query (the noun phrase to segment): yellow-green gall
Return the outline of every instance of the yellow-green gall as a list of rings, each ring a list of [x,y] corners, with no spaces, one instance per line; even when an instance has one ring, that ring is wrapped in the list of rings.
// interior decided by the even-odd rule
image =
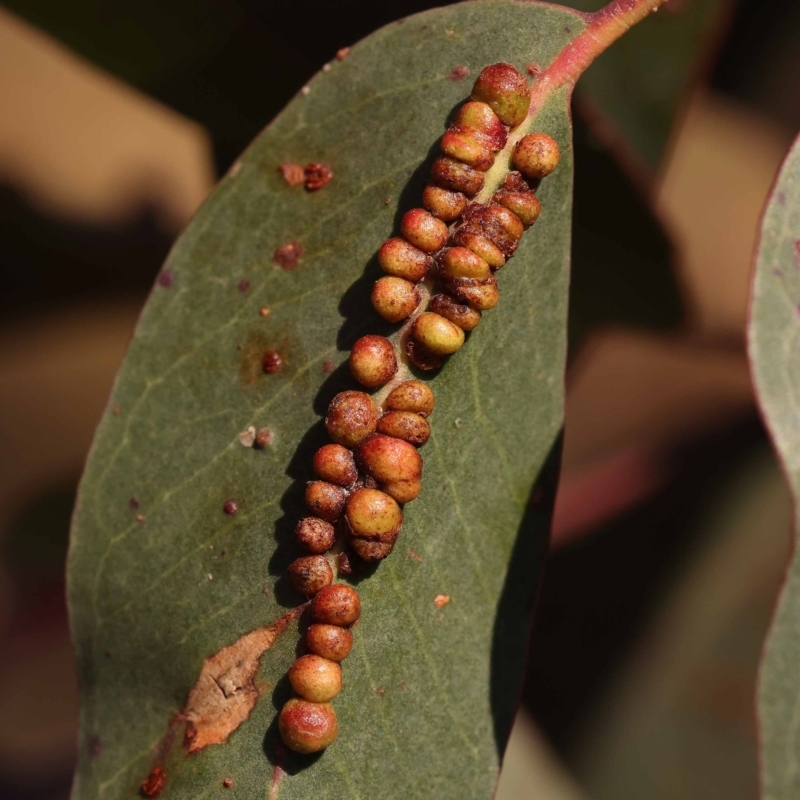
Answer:
[[[327,702],[337,695],[342,689],[342,674],[340,665],[336,662],[314,654],[307,654],[297,659],[289,670],[288,677],[294,691],[303,698],[309,701],[317,703]]]
[[[313,458],[313,466],[315,474],[322,480],[344,487],[349,487],[357,480],[358,474],[353,455],[349,449],[339,444],[328,444],[318,449]]]
[[[322,519],[314,517],[305,517],[298,522],[295,532],[298,543],[311,553],[320,554],[325,552],[333,546],[336,537],[333,525]]]
[[[356,391],[345,391],[336,395],[330,403],[325,421],[326,428],[333,441],[343,446],[352,448],[375,431],[377,424],[378,412],[370,396],[365,393]]]
[[[454,121],[453,125],[475,129],[485,136],[492,150],[496,152],[500,150],[505,146],[507,139],[507,132],[502,122],[489,105],[482,102],[472,101],[464,104],[459,110]]]
[[[466,278],[480,280],[485,280],[492,274],[488,263],[469,249],[465,247],[448,247],[441,254],[439,258],[441,271],[446,275],[455,278]]]
[[[419,304],[420,298],[419,293],[415,285],[409,281],[395,276],[386,276],[376,281],[371,294],[371,300],[374,308],[382,318],[389,322],[395,323],[407,318],[412,314]]]
[[[508,209],[516,215],[520,220],[525,228],[527,228],[534,224],[538,218],[541,210],[541,204],[537,197],[531,192],[527,191],[517,191],[502,189],[493,195],[493,202],[498,204]]]
[[[424,187],[422,198],[423,206],[434,215],[445,222],[450,222],[459,218],[467,206],[469,201],[463,193],[446,189],[430,183]]]
[[[354,378],[367,388],[376,388],[385,384],[393,377],[397,370],[397,361],[394,349],[388,339],[382,336],[374,335],[366,335],[357,340],[353,346],[349,359],[350,371]]]
[[[464,194],[468,197],[472,197],[484,187],[484,173],[445,155],[435,161],[431,169],[431,178],[439,187]]]
[[[326,624],[311,624],[307,630],[306,635],[306,642],[310,652],[323,658],[336,662],[341,662],[349,655],[353,644],[353,635],[350,630],[338,626]]]
[[[421,415],[408,411],[389,411],[379,419],[377,431],[387,436],[403,440],[417,447],[421,446],[426,443],[430,436],[431,431],[429,423]]]
[[[333,523],[339,519],[344,508],[347,493],[342,487],[323,481],[314,481],[307,484],[305,495],[306,504],[314,515],[326,521]]]
[[[417,413],[424,417],[428,416],[433,412],[435,405],[435,398],[431,389],[424,382],[413,379],[405,382],[394,388],[387,397],[385,403],[387,409],[397,411],[407,411]]]
[[[487,171],[494,164],[494,153],[490,147],[488,141],[476,129],[454,126],[447,130],[441,139],[440,146],[443,153],[480,171]]]
[[[525,136],[517,144],[514,150],[512,158],[514,167],[520,171],[526,178],[536,180],[541,179],[552,173],[559,163],[560,153],[557,142],[551,137],[542,133],[533,133]]]
[[[430,310],[438,314],[456,325],[465,331],[473,330],[480,322],[482,313],[466,304],[460,303],[450,295],[444,294],[437,294],[432,299],[430,305]]]
[[[333,707],[328,703],[315,703],[297,698],[291,698],[280,711],[278,728],[282,739],[288,748],[297,753],[308,754],[320,751],[328,747],[338,737],[338,725]]]
[[[360,600],[357,592],[352,588],[343,584],[334,584],[320,591],[313,599],[311,605],[311,616],[315,622],[341,626],[349,626],[359,619],[361,607]]]
[[[514,128],[524,121],[530,107],[530,97],[528,85],[523,75],[511,65],[503,62],[487,66],[476,79],[470,99],[486,103],[490,106],[504,124]]]
[[[380,490],[369,488],[362,488],[355,491],[348,499],[345,517],[352,533],[356,537],[387,543],[392,543],[396,540],[402,524],[403,514],[397,502],[391,497]]]
[[[454,242],[471,250],[474,254],[482,259],[494,270],[501,268],[505,263],[505,257],[501,250],[487,237],[465,231],[459,231],[454,238]]]
[[[333,574],[332,569],[327,559],[322,555],[312,555],[298,558],[288,566],[288,575],[294,587],[299,593],[309,596],[313,596],[326,587],[332,584]]]
[[[445,223],[432,215],[424,209],[417,208],[407,211],[401,221],[401,232],[404,239],[414,246],[427,253],[432,253],[440,249],[444,244],[448,235],[448,230]]]
[[[424,312],[414,321],[411,332],[411,337],[433,355],[448,355],[454,353],[464,345],[464,334],[463,330],[448,320],[433,312]]]
[[[378,261],[381,267],[387,274],[402,278],[414,283],[423,279],[432,264],[431,256],[411,244],[404,239],[398,237],[387,240],[378,251]]]

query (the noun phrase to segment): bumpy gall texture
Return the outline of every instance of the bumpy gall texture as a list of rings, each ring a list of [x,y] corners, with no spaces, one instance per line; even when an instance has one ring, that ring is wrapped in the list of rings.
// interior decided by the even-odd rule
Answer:
[[[322,519],[313,517],[306,517],[298,522],[295,533],[298,543],[307,550],[315,554],[322,554],[332,547],[335,541],[335,529],[330,523]]]
[[[429,423],[421,416],[412,412],[404,411],[388,411],[379,420],[377,429],[379,433],[406,441],[417,447],[426,443],[430,436],[431,431]]]
[[[541,179],[552,173],[559,163],[560,153],[557,142],[551,137],[542,133],[531,133],[522,138],[515,147],[512,158],[514,166],[528,179],[536,180]]]
[[[333,441],[346,447],[353,447],[375,431],[377,424],[378,412],[370,396],[362,392],[352,391],[345,391],[336,395],[330,403],[325,421],[327,430]]]
[[[476,169],[482,171],[488,170],[494,164],[494,154],[487,141],[478,130],[466,127],[452,126],[442,137],[440,146],[443,153]]]
[[[448,247],[440,254],[440,264],[442,273],[455,278],[464,278],[484,280],[491,276],[491,271],[488,263],[483,259],[465,247]]]
[[[385,384],[393,377],[397,370],[397,361],[393,346],[386,337],[375,335],[366,335],[357,340],[351,350],[349,361],[350,371],[354,378],[367,388],[376,388]]]
[[[362,560],[369,562],[379,561],[384,559],[390,555],[394,547],[394,543],[385,543],[364,539],[354,538],[351,543],[353,549]]]
[[[529,110],[530,98],[527,82],[522,74],[511,65],[504,63],[498,63],[486,67],[477,78],[473,87],[471,99],[488,104],[504,124],[514,128],[523,122]]]
[[[496,152],[500,150],[505,146],[507,139],[506,129],[501,121],[489,105],[485,103],[473,101],[464,104],[459,110],[454,121],[454,125],[475,129],[485,136],[492,150]]]
[[[427,253],[432,253],[440,249],[444,244],[448,235],[447,226],[443,221],[435,217],[425,209],[410,209],[403,217],[401,221],[401,232],[405,240],[414,246]]]
[[[386,276],[376,281],[371,294],[372,305],[381,317],[389,322],[395,323],[407,318],[412,314],[419,304],[420,298],[418,290],[412,282],[393,276]]]
[[[306,642],[310,652],[323,658],[336,662],[341,662],[349,655],[353,644],[353,635],[350,630],[338,626],[326,624],[311,624],[306,633]]]
[[[433,412],[435,405],[435,398],[431,389],[423,382],[416,380],[409,380],[394,388],[387,397],[385,402],[387,409],[398,411],[408,411],[417,413],[424,417],[428,416]]]
[[[431,179],[440,187],[456,192],[460,192],[469,197],[476,195],[483,187],[485,179],[482,172],[452,158],[445,156],[436,160],[431,169]]]
[[[499,291],[496,280],[493,276],[485,281],[477,281],[471,282],[463,281],[458,284],[449,283],[447,287],[455,297],[478,311],[485,311],[493,308],[499,303]]]
[[[336,522],[340,517],[343,510],[347,494],[343,488],[323,481],[308,482],[305,494],[306,505],[314,515],[330,522]]]
[[[295,692],[303,698],[312,702],[322,703],[330,700],[340,692],[342,687],[342,675],[341,668],[338,663],[313,654],[299,657],[289,670],[288,677]]]
[[[430,310],[438,314],[456,325],[466,332],[472,330],[480,323],[481,317],[481,312],[465,304],[459,302],[451,296],[446,294],[437,294],[432,299],[430,305]]]
[[[401,509],[395,500],[385,493],[376,489],[364,488],[355,491],[348,499],[345,516],[351,531],[355,537],[367,539],[391,544],[397,539],[402,523],[403,517]]]
[[[412,327],[412,338],[424,347],[427,351],[440,356],[452,354],[459,350],[464,343],[464,331],[446,319],[432,312],[424,312],[416,318]]]
[[[289,565],[288,572],[290,580],[297,591],[308,596],[313,596],[326,587],[331,585],[333,580],[333,573],[327,558],[321,555],[312,555],[298,558]]]
[[[304,168],[305,188],[310,191],[315,191],[320,189],[332,180],[334,176],[332,169],[326,164],[320,163],[310,163]]]
[[[493,195],[493,202],[502,206],[513,212],[520,220],[525,228],[527,228],[534,224],[538,218],[541,210],[541,204],[537,197],[530,191],[517,191],[502,189]]]
[[[311,615],[315,622],[341,626],[350,626],[359,619],[361,607],[358,593],[350,587],[343,584],[335,584],[320,591],[314,598],[311,604]]]
[[[279,732],[286,746],[295,752],[306,754],[317,752],[326,748],[338,737],[338,725],[333,707],[328,703],[314,703],[297,698],[292,698],[284,706],[279,715]]]
[[[358,474],[354,458],[350,450],[340,444],[328,444],[318,449],[313,459],[313,470],[320,479],[344,487],[349,487],[357,480]]]
[[[431,256],[401,238],[393,238],[388,240],[383,244],[378,252],[378,260],[381,267],[387,274],[402,278],[414,283],[423,279],[432,264]]]
[[[438,218],[446,222],[450,222],[459,218],[467,206],[469,201],[463,193],[449,190],[429,183],[424,187],[422,198],[423,206]]]

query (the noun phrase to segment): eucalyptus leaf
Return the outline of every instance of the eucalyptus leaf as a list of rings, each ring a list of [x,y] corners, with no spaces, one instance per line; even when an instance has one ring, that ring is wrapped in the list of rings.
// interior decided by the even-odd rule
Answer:
[[[795,536],[799,530],[797,500],[800,493],[800,419],[796,400],[800,391],[800,227],[800,142],[798,138],[781,168],[765,209],[757,250],[748,335],[749,355],[759,403],[774,445],[783,464],[795,501]],[[800,795],[800,746],[797,709],[800,701],[800,553],[795,546],[772,624],[760,673],[758,704],[760,722],[762,786],[764,800],[788,800]]]
[[[80,756],[73,798],[131,798],[156,764],[166,770],[163,798],[200,798],[220,791],[226,778],[239,798],[483,798],[491,795],[517,698],[531,607],[547,537],[562,426],[572,166],[567,87],[552,92],[532,123],[560,141],[561,164],[539,189],[543,212],[500,277],[502,301],[430,384],[437,396],[421,497],[407,506],[403,533],[392,557],[358,582],[363,608],[353,652],[344,664],[345,690],[334,701],[341,732],[335,744],[317,758],[282,756],[275,727],[276,713],[289,694],[284,676],[299,645],[297,619],[283,616],[302,601],[285,583],[285,567],[298,554],[292,538],[314,449],[326,440],[319,420],[335,391],[354,387],[344,364],[349,346],[364,332],[388,332],[368,304],[369,287],[379,274],[374,253],[417,199],[448,116],[468,95],[470,82],[451,80],[453,67],[465,66],[474,74],[493,61],[546,63],[587,25],[584,18],[553,6],[490,0],[426,13],[380,30],[312,81],[234,165],[175,246],[145,308],[94,443],[78,496],[69,561],[69,603],[81,684]],[[223,707],[257,694],[251,714],[226,740],[187,758],[183,712],[206,660],[249,635],[265,651],[253,684],[241,676],[242,663],[217,682]],[[313,194],[283,181],[278,164],[313,161],[330,163],[336,177]],[[296,269],[283,269],[272,261],[276,248],[295,240],[303,247]],[[273,442],[261,450],[246,446],[248,428],[269,429]],[[281,355],[283,370],[265,375],[261,360],[270,348]],[[222,509],[231,498],[239,507],[235,516]]]

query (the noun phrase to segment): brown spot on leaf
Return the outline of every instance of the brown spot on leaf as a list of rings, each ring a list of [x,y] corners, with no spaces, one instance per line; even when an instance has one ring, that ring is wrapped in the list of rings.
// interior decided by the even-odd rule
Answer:
[[[295,186],[303,184],[305,180],[305,175],[303,167],[299,164],[293,163],[284,163],[279,166],[279,170],[285,182],[291,186]]]
[[[137,523],[143,523],[145,518],[144,517],[142,514],[138,514],[135,519]]]
[[[170,288],[174,283],[175,279],[175,275],[173,271],[169,269],[163,269],[159,272],[156,280],[158,285],[164,288]]]
[[[325,359],[322,364],[322,369],[324,373],[329,374],[333,371],[335,366],[333,361],[329,359]]]
[[[303,246],[299,241],[294,240],[290,242],[280,246],[276,249],[273,255],[273,262],[285,270],[290,271],[296,268],[303,253]]]
[[[115,406],[113,410],[113,414],[115,415],[119,415],[120,413],[120,408],[119,406]]]
[[[131,497],[128,502],[128,505],[130,509],[134,510],[138,509],[140,505],[139,500],[135,497]]]
[[[464,65],[461,65],[454,67],[449,76],[452,81],[458,81],[462,80],[470,75],[470,69]]]
[[[407,550],[408,554],[412,559],[421,563],[423,560],[421,556],[419,555],[414,551],[410,549]]]
[[[536,62],[530,62],[526,68],[527,73],[532,76],[535,76],[541,73],[542,69],[540,65]]]
[[[265,306],[259,309],[259,315],[263,317],[267,316],[271,313],[269,308]]]
[[[233,783],[233,781],[229,778],[225,778],[222,782],[223,787],[227,789],[232,787]]]
[[[166,772],[160,765],[156,765],[141,786],[141,792],[144,797],[149,798],[154,798],[159,796],[163,790],[166,782]]]
[[[257,433],[255,439],[255,445],[259,448],[264,448],[272,443],[274,436],[273,432],[267,428],[261,428]]]
[[[262,365],[263,372],[267,374],[274,374],[281,371],[283,367],[283,359],[277,351],[271,349],[266,351],[263,358]]]
[[[343,47],[337,51],[336,56],[337,60],[341,61],[345,59],[348,55],[350,51],[350,47]]]
[[[315,191],[321,189],[333,179],[334,174],[329,165],[321,163],[309,163],[305,168],[305,188],[309,191]]]
[[[224,743],[235,730],[248,718],[258,699],[260,690],[254,683],[262,657],[289,623],[303,612],[304,605],[293,610],[273,623],[244,635],[234,643],[205,659],[197,681],[191,690],[181,716],[187,722],[185,745],[190,755],[196,753],[211,745]]]
[[[376,690],[376,694],[378,694],[378,696],[383,697],[385,694],[385,688],[381,687],[377,687]]]
[[[438,608],[442,608],[450,602],[450,596],[443,594],[437,594],[434,600],[434,605]]]
[[[238,511],[238,504],[235,500],[231,499],[224,504],[224,512],[229,515],[235,515]]]
[[[250,281],[244,278],[239,281],[238,286],[239,291],[244,293],[248,292],[251,287]]]

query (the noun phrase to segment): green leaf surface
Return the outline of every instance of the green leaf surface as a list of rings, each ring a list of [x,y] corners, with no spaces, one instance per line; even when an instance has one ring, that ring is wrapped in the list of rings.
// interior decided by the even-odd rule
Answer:
[[[367,294],[379,271],[373,254],[417,199],[448,116],[469,92],[469,83],[450,80],[452,67],[466,64],[474,74],[493,61],[546,63],[586,25],[582,18],[552,6],[489,0],[427,13],[381,29],[311,83],[252,145],[214,192],[174,248],[143,314],[97,434],[79,493],[69,560],[69,602],[81,684],[81,728],[74,798],[133,798],[157,761],[167,772],[163,798],[202,798],[219,793],[238,798],[489,798],[518,695],[531,604],[547,537],[562,423],[572,168],[567,89],[552,93],[533,123],[560,141],[562,164],[539,188],[544,212],[500,277],[502,300],[431,383],[437,397],[421,497],[407,506],[403,532],[393,555],[357,584],[364,605],[353,652],[344,664],[345,690],[334,701],[342,733],[319,758],[287,757],[282,779],[275,715],[289,694],[284,676],[299,643],[294,620],[264,655],[253,687],[219,681],[223,705],[255,690],[261,695],[250,715],[226,742],[186,757],[180,713],[206,659],[252,631],[271,624],[300,602],[282,576],[296,553],[293,536],[313,452],[325,439],[320,417],[333,393],[353,386],[344,364],[350,344],[362,333],[387,331],[370,307]],[[283,161],[331,163],[337,177],[316,194],[287,186],[275,168]],[[297,269],[286,271],[271,262],[275,248],[294,239],[305,248]],[[270,428],[275,440],[263,451],[241,445],[238,435],[250,426]],[[261,371],[265,350],[278,350],[285,368],[272,376]],[[228,498],[240,505],[235,517],[222,512]],[[437,594],[450,595],[449,605],[436,607]]]
[[[763,416],[782,462],[795,499],[795,532],[799,532],[797,499],[800,494],[800,416],[797,411],[800,385],[800,143],[799,138],[790,151],[781,169],[765,210],[757,252],[748,336],[751,367]],[[758,701],[760,719],[763,800],[788,800],[800,796],[800,610],[800,550],[796,545],[773,621],[761,670]]]

